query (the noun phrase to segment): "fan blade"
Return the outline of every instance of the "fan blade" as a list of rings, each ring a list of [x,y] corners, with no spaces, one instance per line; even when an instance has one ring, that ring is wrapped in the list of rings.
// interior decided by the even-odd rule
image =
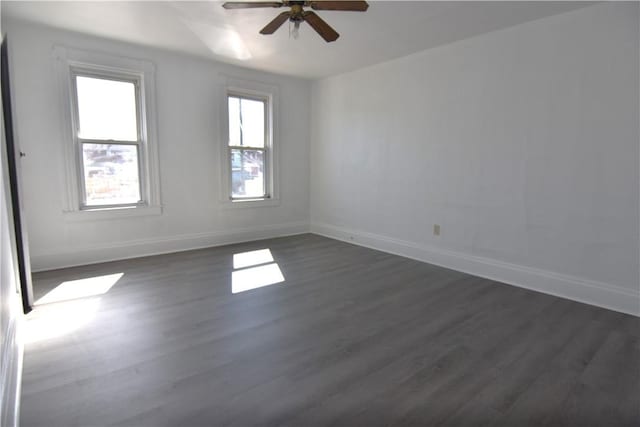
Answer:
[[[325,10],[348,11],[356,11],[363,12],[367,10],[369,6],[366,1],[310,1],[310,7],[315,10]]]
[[[303,19],[308,22],[315,31],[327,42],[331,42],[336,40],[339,36],[339,34],[323,20],[319,16],[313,12],[304,12]]]
[[[283,3],[279,2],[226,2],[221,6],[226,9],[237,9],[258,8],[278,8],[283,6]]]
[[[262,29],[260,33],[265,35],[272,34],[285,22],[289,19],[290,14],[289,10],[280,14]]]

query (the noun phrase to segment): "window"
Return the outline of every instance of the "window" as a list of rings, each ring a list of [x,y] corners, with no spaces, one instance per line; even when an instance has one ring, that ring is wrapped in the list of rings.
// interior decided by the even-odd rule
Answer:
[[[244,206],[271,205],[277,204],[276,181],[277,164],[274,147],[274,106],[275,88],[243,82],[234,86],[227,86],[224,106],[226,130],[223,159],[223,194],[227,202],[237,207]]]
[[[229,93],[228,97],[229,131],[229,165],[231,173],[231,185],[230,192],[232,200],[251,199],[262,199],[271,197],[268,192],[266,162],[268,155],[268,99]]]
[[[145,203],[142,197],[141,184],[141,158],[140,154],[143,150],[143,141],[140,134],[138,113],[141,109],[139,105],[140,97],[138,93],[139,81],[114,77],[89,74],[81,71],[73,72],[73,83],[75,99],[78,148],[80,152],[80,163],[81,207],[107,207],[136,205]]]
[[[69,132],[65,145],[67,168],[67,212],[107,212],[110,216],[118,211],[160,213],[159,204],[157,157],[155,146],[155,127],[153,109],[153,94],[154,72],[153,65],[147,62],[59,47],[55,49],[63,94],[69,111],[67,128]]]

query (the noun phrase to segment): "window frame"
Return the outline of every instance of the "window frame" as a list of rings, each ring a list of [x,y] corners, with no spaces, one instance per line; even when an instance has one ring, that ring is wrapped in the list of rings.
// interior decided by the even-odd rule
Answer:
[[[277,132],[278,103],[277,105],[278,91],[277,87],[260,83],[227,78],[221,94],[222,101],[221,134],[221,159],[220,164],[221,174],[221,202],[224,208],[234,208],[276,206],[280,205],[279,194],[279,172]],[[229,145],[229,96],[261,101],[265,102],[265,147],[233,146]],[[232,179],[231,154],[233,149],[258,150],[263,152],[265,197],[233,197],[232,190]]]
[[[54,50],[64,114],[64,140],[66,193],[64,212],[72,219],[105,219],[117,217],[161,214],[155,108],[155,66],[149,61],[126,58],[110,55],[56,46]],[[76,81],[77,75],[108,80],[132,82],[135,88],[136,99],[137,141],[123,141],[79,138],[79,114]],[[83,153],[83,143],[122,145],[132,145],[137,147],[140,194],[140,201],[135,203],[87,205],[86,198]]]
[[[269,153],[271,145],[270,138],[270,104],[268,96],[248,95],[232,91],[227,91],[227,106],[230,98],[234,97],[240,100],[245,99],[264,103],[264,142],[263,147],[250,146],[246,145],[231,145],[227,142],[227,158],[230,166],[232,161],[232,154],[233,150],[238,150],[242,151],[246,150],[257,151],[261,151],[263,156],[263,195],[259,197],[250,196],[238,197],[233,197],[233,169],[229,166],[229,185],[228,190],[230,199],[235,202],[239,201],[258,200],[267,200],[271,198],[270,189],[270,153]],[[242,128],[240,132],[242,136]],[[227,116],[227,121],[230,119]]]
[[[146,185],[144,173],[145,167],[145,138],[143,130],[142,105],[142,100],[140,96],[141,79],[139,75],[129,75],[104,71],[98,71],[72,66],[70,70],[73,109],[74,143],[77,156],[77,169],[79,192],[80,210],[105,209],[111,209],[146,206],[148,202],[144,199]],[[77,89],[77,80],[78,76],[106,80],[133,83],[135,92],[136,114],[137,127],[136,132],[137,141],[130,141],[107,139],[92,139],[80,137],[78,96]],[[138,202],[130,203],[110,204],[88,205],[86,198],[87,194],[85,178],[85,168],[83,154],[83,144],[120,145],[136,146],[137,150],[139,183],[138,183],[140,198]]]

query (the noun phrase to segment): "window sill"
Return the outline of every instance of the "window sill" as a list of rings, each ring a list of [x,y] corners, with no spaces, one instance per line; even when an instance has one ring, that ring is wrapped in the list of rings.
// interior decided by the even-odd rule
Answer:
[[[162,206],[145,206],[143,207],[131,207],[92,209],[72,211],[65,211],[64,214],[65,220],[72,221],[86,221],[109,220],[132,217],[151,216],[162,215]]]
[[[280,200],[278,199],[268,198],[270,199],[259,199],[237,200],[231,200],[223,201],[222,204],[223,209],[233,209],[252,208],[267,207],[280,206]]]

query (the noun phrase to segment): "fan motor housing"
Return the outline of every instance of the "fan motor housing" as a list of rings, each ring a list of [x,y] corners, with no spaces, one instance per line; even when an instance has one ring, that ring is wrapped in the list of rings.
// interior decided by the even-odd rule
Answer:
[[[293,2],[289,2],[289,6],[291,7],[290,16],[290,21],[298,22],[303,20],[304,11],[303,8],[305,2],[301,1],[297,1]]]

